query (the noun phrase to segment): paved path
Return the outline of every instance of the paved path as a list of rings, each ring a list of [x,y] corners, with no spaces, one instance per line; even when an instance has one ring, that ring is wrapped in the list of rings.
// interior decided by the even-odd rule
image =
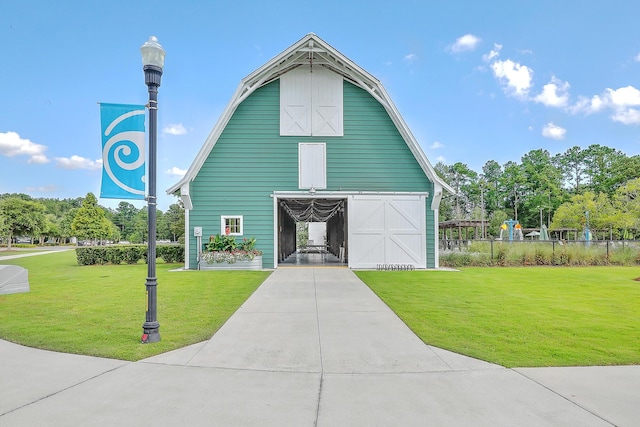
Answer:
[[[0,264],[4,260],[8,260],[13,259],[27,257],[43,255],[59,252],[67,251],[76,249],[73,247],[51,247],[40,251],[26,251],[22,253],[10,255],[4,255],[6,251],[0,251]]]
[[[0,426],[138,426],[143,425],[170,426],[571,426],[635,426],[640,418],[639,398],[640,367],[508,369],[425,345],[347,268],[283,268],[276,270],[210,340],[135,363],[47,352],[0,341]]]

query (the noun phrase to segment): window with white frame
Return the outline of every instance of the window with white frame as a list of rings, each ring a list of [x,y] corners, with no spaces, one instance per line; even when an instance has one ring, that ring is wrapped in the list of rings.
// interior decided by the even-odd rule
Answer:
[[[326,189],[326,143],[299,143],[299,189]]]
[[[243,216],[239,215],[240,216],[221,216],[221,235],[225,235],[238,236],[243,235]]]

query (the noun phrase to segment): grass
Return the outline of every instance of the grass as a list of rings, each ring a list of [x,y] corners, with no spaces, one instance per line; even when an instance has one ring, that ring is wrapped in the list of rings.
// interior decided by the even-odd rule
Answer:
[[[361,271],[357,273],[426,343],[508,367],[640,364],[640,282],[634,281],[640,274],[638,267],[539,267],[535,268],[470,268],[457,272],[428,271],[394,272]],[[3,261],[3,264],[15,264],[28,268],[31,292],[0,296],[0,338],[29,346],[57,351],[131,360],[137,360],[209,339],[270,273],[266,272],[242,271],[199,271],[171,272],[178,264],[157,263],[158,313],[162,339],[159,343],[140,345],[146,305],[145,284],[147,269],[145,264],[130,265],[78,266],[73,251]]]
[[[361,271],[356,273],[382,299],[386,302],[421,339],[428,344],[509,367],[616,365],[640,364],[640,282],[632,280],[640,276],[640,269],[629,267],[538,267],[534,268],[470,268],[457,272],[429,271],[394,272]]]
[[[254,271],[169,271],[182,265],[157,263],[158,293],[158,320],[160,324],[161,342],[144,345],[140,343],[146,308],[146,287],[147,266],[143,264],[131,265],[77,266],[74,250],[5,261],[1,263],[19,265],[29,269],[30,293],[0,295],[0,338],[28,346],[51,350],[134,361],[209,339],[266,278],[270,272]]]

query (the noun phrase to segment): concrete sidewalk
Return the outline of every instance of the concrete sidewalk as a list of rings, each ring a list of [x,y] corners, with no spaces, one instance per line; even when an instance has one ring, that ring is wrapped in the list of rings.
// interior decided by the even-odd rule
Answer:
[[[637,386],[640,382],[640,367],[507,369],[423,344],[350,270],[343,268],[283,268],[276,270],[209,341],[134,363],[46,352],[0,341],[0,426],[84,426],[89,425],[122,426],[157,425],[164,426],[446,426],[636,426],[640,417]]]
[[[24,251],[24,253],[18,254],[8,255],[4,255],[4,251],[0,251],[0,264],[4,260],[16,259],[19,258],[36,256],[49,254],[59,252],[69,251],[75,249],[75,247],[57,247],[53,247],[43,248],[43,251]]]

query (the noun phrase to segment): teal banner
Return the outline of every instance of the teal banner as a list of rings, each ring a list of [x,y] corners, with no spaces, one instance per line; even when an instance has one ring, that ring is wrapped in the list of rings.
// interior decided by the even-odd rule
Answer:
[[[100,104],[103,171],[100,198],[128,199],[145,199],[145,105]]]

